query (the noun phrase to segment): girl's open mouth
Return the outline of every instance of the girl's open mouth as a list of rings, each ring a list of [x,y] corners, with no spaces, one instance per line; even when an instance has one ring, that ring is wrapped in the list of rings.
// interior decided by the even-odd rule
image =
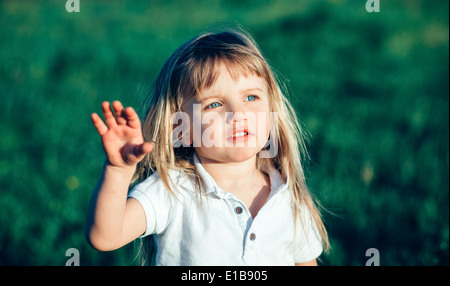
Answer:
[[[249,130],[235,130],[232,136],[227,139],[234,142],[243,142],[247,141],[252,134],[247,131]]]
[[[246,132],[239,132],[235,133],[232,137],[232,138],[236,138],[248,135],[248,133]]]

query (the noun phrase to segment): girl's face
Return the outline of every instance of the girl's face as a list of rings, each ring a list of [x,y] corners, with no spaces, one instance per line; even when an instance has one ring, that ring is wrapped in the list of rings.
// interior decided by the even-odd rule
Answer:
[[[270,116],[268,88],[266,82],[263,78],[251,74],[247,76],[241,75],[237,80],[233,80],[226,68],[222,66],[219,77],[213,85],[201,93],[187,111],[190,118],[190,129],[191,141],[198,155],[217,162],[239,162],[247,160],[256,155],[264,146],[268,139],[270,131]]]

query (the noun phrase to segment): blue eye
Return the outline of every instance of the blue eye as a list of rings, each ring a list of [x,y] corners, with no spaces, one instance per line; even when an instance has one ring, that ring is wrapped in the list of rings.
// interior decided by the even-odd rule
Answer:
[[[215,102],[211,104],[206,107],[207,109],[220,107],[222,105],[220,103],[216,102]]]
[[[247,96],[245,101],[255,101],[256,100],[256,96],[252,95],[248,95],[250,96]]]

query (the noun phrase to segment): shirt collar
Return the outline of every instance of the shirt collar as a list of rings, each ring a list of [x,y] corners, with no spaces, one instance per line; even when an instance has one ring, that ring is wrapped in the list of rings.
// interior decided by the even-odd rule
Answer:
[[[212,176],[206,171],[199,159],[195,151],[194,153],[193,161],[196,168],[199,174],[202,178],[205,183],[206,187],[206,193],[210,193],[212,192],[217,196],[221,198],[225,197],[228,193],[220,188],[216,183]],[[269,197],[271,197],[276,193],[288,186],[289,180],[289,175],[285,183],[281,176],[278,170],[273,167],[273,165],[262,167],[262,171],[266,173],[270,177],[271,191]]]

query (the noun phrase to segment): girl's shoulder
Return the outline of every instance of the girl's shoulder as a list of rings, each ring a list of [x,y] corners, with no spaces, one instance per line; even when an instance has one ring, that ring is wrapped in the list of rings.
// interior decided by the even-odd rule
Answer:
[[[182,190],[192,191],[195,190],[194,182],[188,174],[182,170],[175,169],[171,169],[166,177],[166,180],[170,185],[173,191],[176,192]],[[151,175],[135,186],[132,191],[137,190],[141,192],[145,192],[153,190],[160,190],[169,191],[164,183],[164,179],[160,173],[157,171]]]

